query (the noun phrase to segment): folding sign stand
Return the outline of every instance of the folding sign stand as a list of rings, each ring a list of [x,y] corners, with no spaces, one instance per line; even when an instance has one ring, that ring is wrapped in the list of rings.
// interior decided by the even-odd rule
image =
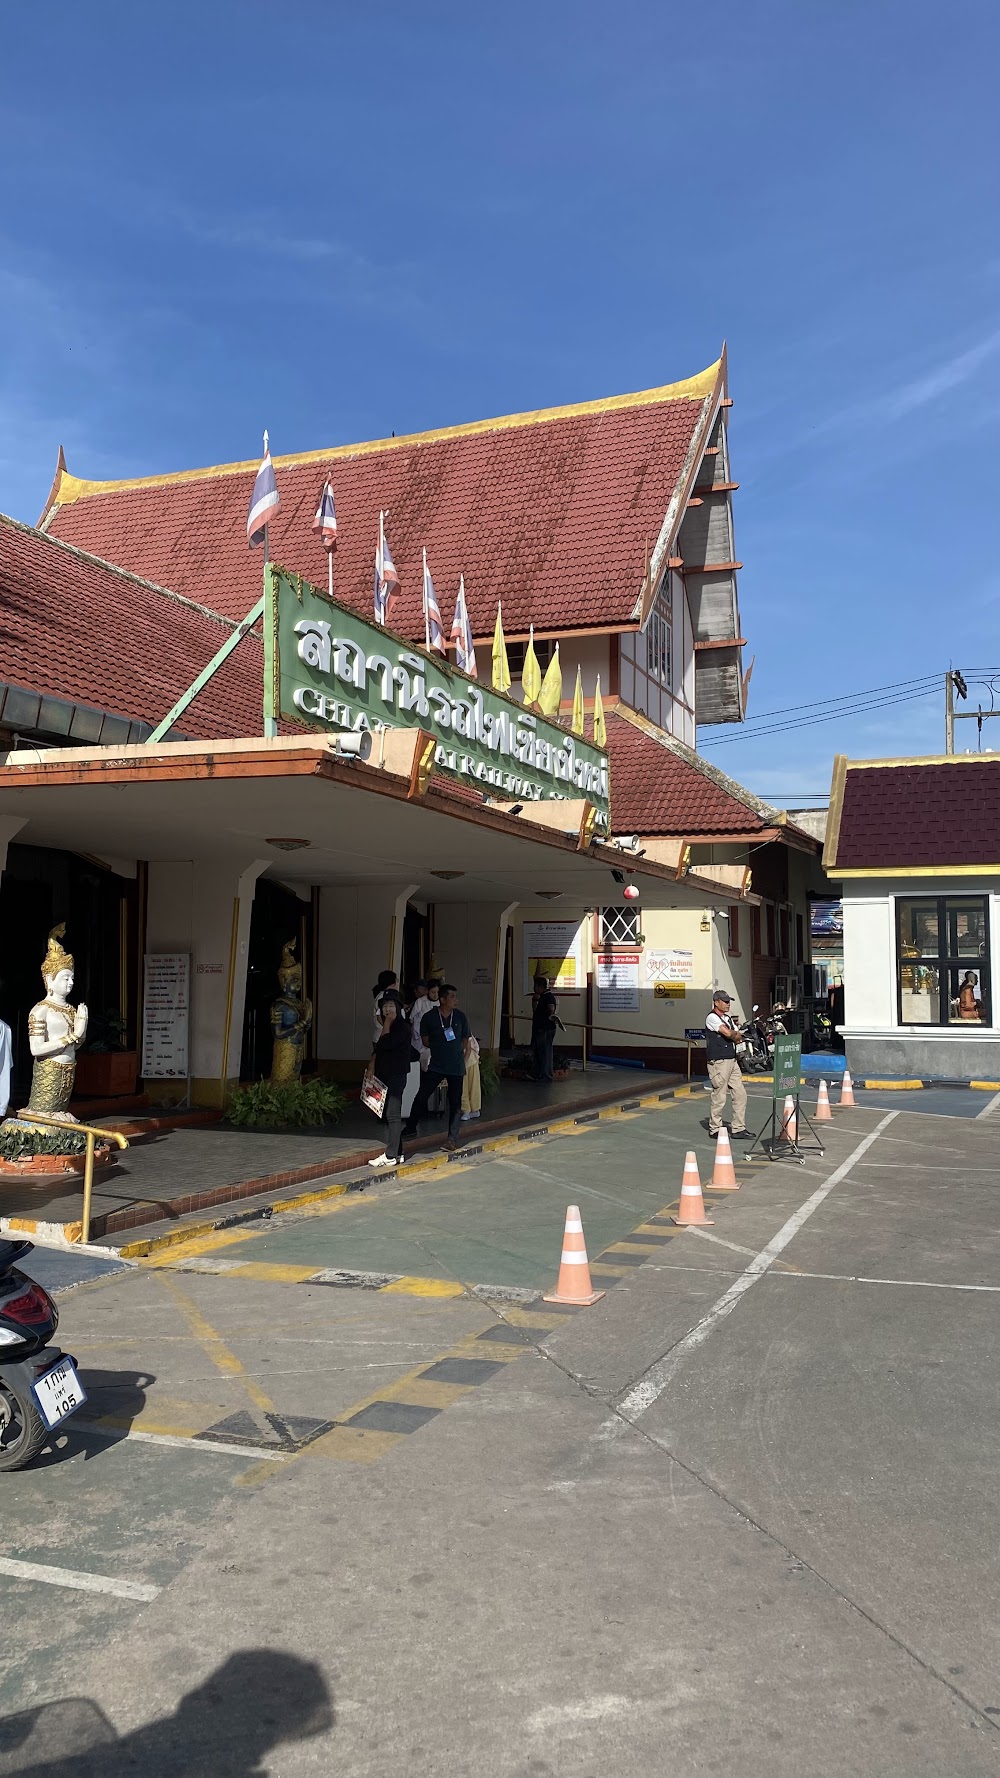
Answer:
[[[806,1153],[824,1154],[824,1148],[813,1125],[801,1110],[800,1087],[801,1055],[801,1034],[781,1033],[776,1037],[772,1086],[772,1109],[768,1119],[745,1153],[744,1158],[749,1159],[758,1145],[770,1160],[793,1158],[803,1165]],[[794,1139],[786,1133],[783,1106],[784,1096],[792,1096],[794,1103]],[[807,1144],[801,1141],[801,1123],[806,1125],[815,1141]]]
[[[770,1116],[745,1153],[743,1159],[749,1159],[758,1146],[772,1161],[789,1158],[793,1158],[803,1165],[807,1153],[823,1154],[825,1150],[812,1123],[802,1111],[800,1095],[797,1089],[794,1093],[794,1126],[796,1133],[795,1140],[784,1133],[784,1115],[777,1098],[773,1098]],[[803,1143],[800,1138],[803,1122],[815,1140],[811,1143]]]

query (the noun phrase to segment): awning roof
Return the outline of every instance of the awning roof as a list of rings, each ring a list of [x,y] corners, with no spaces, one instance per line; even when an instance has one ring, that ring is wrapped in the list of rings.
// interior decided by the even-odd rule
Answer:
[[[630,872],[647,907],[695,907],[733,901],[733,892],[691,874],[679,882],[673,867],[629,856],[605,844],[578,851],[576,833],[552,831],[503,809],[459,800],[433,783],[422,800],[410,800],[408,780],[384,769],[338,758],[331,740],[283,738],[120,748],[91,748],[11,754],[0,768],[0,820],[16,842],[66,849],[109,859],[270,859],[267,873],[295,886],[415,883],[414,897],[435,901],[516,901],[539,908],[566,902],[606,904],[622,895],[611,869]],[[277,839],[308,842],[291,851],[274,843]]]

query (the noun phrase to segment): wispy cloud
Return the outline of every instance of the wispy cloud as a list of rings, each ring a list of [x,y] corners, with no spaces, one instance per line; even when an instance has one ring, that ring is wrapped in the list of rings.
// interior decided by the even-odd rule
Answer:
[[[336,301],[348,306],[412,322],[426,322],[433,314],[433,308],[419,290],[420,267],[407,261],[378,262],[340,238],[287,233],[276,219],[265,217],[252,220],[235,215],[215,217],[185,206],[170,206],[167,219],[197,241],[224,251],[267,260],[293,262],[326,274],[319,283],[300,280],[284,293],[299,300]]]
[[[884,396],[880,404],[888,418],[899,418],[931,403],[967,382],[975,373],[1000,347],[1000,330],[996,330],[970,349],[947,358],[936,366]]]

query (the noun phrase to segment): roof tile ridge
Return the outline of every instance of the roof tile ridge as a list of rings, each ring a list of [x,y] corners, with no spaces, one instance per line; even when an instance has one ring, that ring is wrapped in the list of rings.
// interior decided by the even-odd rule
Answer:
[[[647,389],[454,424],[445,427],[287,454],[274,454],[271,459],[276,469],[302,467],[508,430],[673,401],[703,401],[711,395],[719,375],[721,358],[693,377]],[[67,505],[97,495],[183,484],[190,481],[250,474],[260,466],[258,458],[113,481],[98,481],[72,475],[64,465],[57,471],[46,519],[54,506]]]
[[[40,539],[46,545],[61,550],[89,564],[108,570],[123,579],[160,595],[223,625],[230,630],[238,629],[240,620],[234,620],[175,591],[141,577],[104,558],[98,556],[66,541],[0,512],[0,526],[9,525],[26,535]]]
[[[636,729],[654,739],[667,750],[699,772],[714,785],[748,808],[768,825],[777,825],[781,812],[755,795],[705,759],[687,744],[659,729],[641,714],[619,705],[615,713],[631,723]]]

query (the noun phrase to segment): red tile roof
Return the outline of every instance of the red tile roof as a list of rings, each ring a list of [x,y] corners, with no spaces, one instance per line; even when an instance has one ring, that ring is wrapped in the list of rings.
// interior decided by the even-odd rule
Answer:
[[[955,756],[947,759],[862,764],[840,761],[843,774],[842,801],[838,798],[836,765],[830,827],[831,843],[824,867],[836,877],[838,869],[883,870],[971,865],[995,868],[1000,862],[1000,758]]]
[[[338,523],[334,589],[339,599],[368,615],[379,508],[389,509],[387,531],[402,584],[393,626],[414,638],[422,637],[421,552],[425,546],[448,629],[460,572],[464,572],[474,632],[491,635],[500,597],[508,636],[526,632],[531,621],[543,632],[629,622],[639,597],[646,559],[671,511],[672,529],[680,528],[687,492],[724,382],[723,360],[693,379],[642,393],[455,427],[438,432],[274,460],[283,509],[271,527],[271,554],[287,568],[325,585],[325,555],[311,528],[320,488],[328,471],[334,486]],[[260,590],[261,555],[246,546],[246,515],[257,466],[254,462],[119,483],[84,482],[59,467],[45,528],[57,536],[238,619],[250,609]]]
[[[638,718],[624,713],[621,706],[606,717],[611,781],[612,831],[617,834],[635,832],[641,835],[692,838],[700,834],[754,833],[780,823],[780,815],[682,744]]]
[[[0,680],[130,720],[156,724],[217,651],[234,626],[225,619],[0,514]],[[261,640],[253,633],[244,639],[176,726],[190,738],[228,738],[262,733],[263,654]]]

